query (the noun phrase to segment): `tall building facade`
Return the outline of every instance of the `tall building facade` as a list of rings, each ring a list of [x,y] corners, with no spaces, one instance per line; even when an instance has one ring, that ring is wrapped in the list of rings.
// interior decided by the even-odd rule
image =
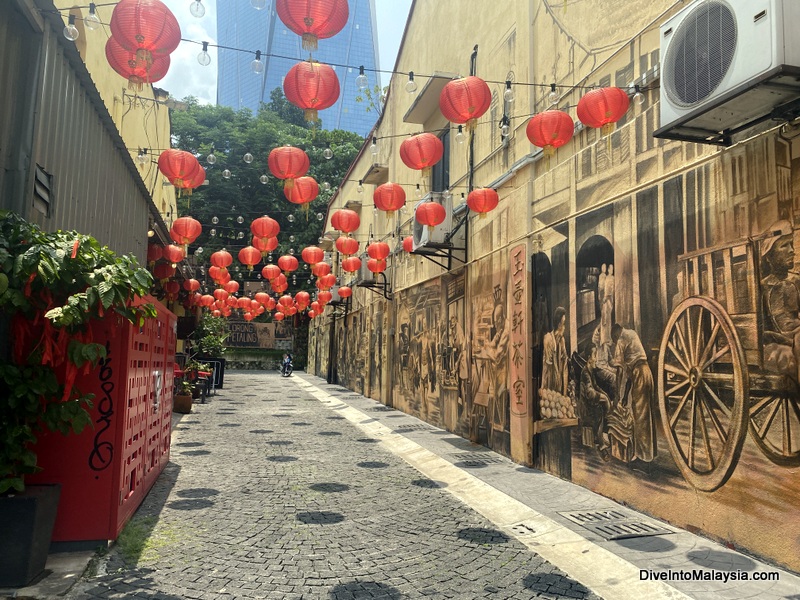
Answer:
[[[218,63],[217,103],[237,109],[248,108],[256,112],[262,102],[269,103],[272,90],[282,87],[284,76],[293,65],[308,58],[309,53],[301,48],[301,38],[286,27],[275,12],[274,1],[269,1],[266,8],[256,11],[249,2],[241,0],[217,0],[217,36],[219,45],[237,49],[252,50],[252,53],[220,49]],[[360,92],[354,81],[359,74],[358,66],[364,66],[371,88],[380,82],[378,74],[373,71],[378,65],[378,54],[374,0],[350,0],[348,22],[342,31],[332,38],[319,40],[319,48],[313,55],[314,59],[333,66],[339,78],[341,91],[339,99],[333,106],[319,113],[323,129],[342,129],[366,135],[375,123],[377,112],[367,110],[368,103],[355,101]],[[263,52],[264,72],[257,76],[250,67],[257,49]]]

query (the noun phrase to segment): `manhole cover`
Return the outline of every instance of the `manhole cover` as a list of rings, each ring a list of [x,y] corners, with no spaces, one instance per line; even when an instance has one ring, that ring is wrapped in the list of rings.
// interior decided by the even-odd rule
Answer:
[[[671,534],[674,532],[653,522],[643,519],[637,515],[614,509],[595,511],[580,511],[560,512],[560,514],[575,523],[593,532],[607,540],[613,540]]]

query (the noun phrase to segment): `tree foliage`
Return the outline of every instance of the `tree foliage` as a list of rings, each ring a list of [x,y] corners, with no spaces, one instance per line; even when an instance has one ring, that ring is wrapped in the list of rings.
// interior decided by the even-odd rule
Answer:
[[[201,105],[194,99],[187,99],[188,109],[172,115],[172,134],[174,145],[196,155],[206,170],[209,185],[196,189],[191,197],[183,197],[179,203],[180,216],[191,215],[203,224],[203,234],[190,248],[191,254],[201,245],[204,250],[200,264],[208,264],[208,258],[213,251],[224,247],[236,257],[238,250],[252,242],[249,225],[255,217],[267,215],[277,220],[281,226],[280,245],[274,252],[275,259],[293,248],[297,256],[305,246],[317,244],[322,231],[323,221],[317,219],[317,213],[325,213],[329,202],[364,142],[358,134],[340,130],[326,131],[305,122],[302,111],[288,102],[279,88],[272,92],[270,103],[263,105],[255,116],[249,109],[235,111],[228,107]],[[268,153],[273,149],[287,144],[301,148],[309,155],[311,165],[308,175],[314,177],[320,185],[320,196],[311,203],[307,213],[285,199],[282,182],[270,174],[267,164]],[[307,276],[299,277],[297,285],[290,287],[290,292],[312,288]],[[261,263],[249,275],[242,266],[238,280],[254,279],[265,263]],[[327,161],[322,153],[329,144],[334,156]],[[212,150],[217,159],[215,165],[208,164],[206,158]],[[255,158],[251,164],[244,163],[243,156],[249,152]],[[327,192],[321,188],[326,181],[331,187]],[[227,168],[231,173],[230,179],[222,176]],[[259,180],[264,174],[268,177],[265,184]],[[216,229],[216,237],[210,235],[210,229]],[[236,222],[239,216],[243,217],[243,223]],[[212,225],[213,216],[220,221]]]

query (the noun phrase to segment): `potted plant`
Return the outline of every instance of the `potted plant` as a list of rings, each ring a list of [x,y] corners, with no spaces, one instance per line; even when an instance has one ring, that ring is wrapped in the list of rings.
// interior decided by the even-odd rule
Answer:
[[[191,412],[193,401],[192,392],[193,386],[191,382],[185,379],[181,379],[178,383],[177,388],[177,392],[173,399],[173,411],[178,413],[187,414]]]
[[[132,257],[119,257],[90,237],[73,232],[46,233],[12,213],[0,211],[0,379],[6,384],[0,388],[0,587],[25,585],[44,569],[55,517],[59,491],[57,486],[25,486],[25,477],[38,471],[36,451],[37,435],[48,430],[65,434],[78,433],[91,421],[86,409],[91,407],[92,396],[80,392],[74,384],[79,369],[92,367],[105,356],[105,347],[88,338],[89,322],[112,310],[132,320],[137,320],[153,314],[153,306],[131,307],[135,295],[146,295],[153,279]],[[36,512],[41,509],[52,509],[52,515],[42,517]]]
[[[196,399],[202,396],[202,389],[206,384],[207,373],[212,373],[212,369],[209,364],[192,359],[185,363],[183,370],[187,377],[192,383],[191,390],[192,398]]]
[[[226,348],[225,344],[229,335],[228,325],[226,319],[214,317],[208,314],[204,314],[192,336],[197,355],[202,361],[214,367],[215,388],[223,388],[225,363],[224,353]]]

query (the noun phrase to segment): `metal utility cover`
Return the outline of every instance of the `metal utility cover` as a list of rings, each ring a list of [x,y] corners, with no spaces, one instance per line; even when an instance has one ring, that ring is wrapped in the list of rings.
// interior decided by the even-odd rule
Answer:
[[[597,534],[606,540],[613,540],[671,534],[675,533],[651,521],[643,519],[638,515],[614,509],[609,510],[560,512],[560,514],[575,523]]]

